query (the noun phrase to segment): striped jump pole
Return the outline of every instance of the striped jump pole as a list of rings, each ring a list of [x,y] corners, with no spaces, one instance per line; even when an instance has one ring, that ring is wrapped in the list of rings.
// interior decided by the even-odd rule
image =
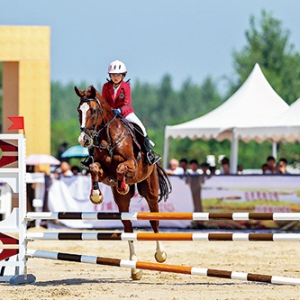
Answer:
[[[300,234],[277,234],[243,233],[138,233],[94,232],[38,232],[36,233],[27,233],[27,240],[111,240],[134,241],[271,241],[275,242],[282,241],[300,242]]]
[[[68,261],[94,264],[128,268],[135,268],[147,270],[166,272],[177,273],[192,275],[198,275],[208,277],[212,277],[257,282],[276,284],[296,285],[300,284],[300,278],[293,278],[276,276],[256,274],[213,269],[200,268],[188,266],[155,263],[139,261],[124,260],[112,258],[99,257],[65,253],[36,250],[27,250],[27,257],[31,257],[48,259]]]
[[[263,220],[286,221],[300,221],[300,213],[250,213],[244,212],[236,213],[238,212],[228,213],[220,213],[202,212],[198,213],[186,212],[159,212],[155,213],[147,212],[108,213],[102,212],[28,212],[26,218],[28,220],[42,219],[49,220],[67,219],[72,220],[119,220],[184,220],[205,221],[218,219],[240,221],[253,220]]]

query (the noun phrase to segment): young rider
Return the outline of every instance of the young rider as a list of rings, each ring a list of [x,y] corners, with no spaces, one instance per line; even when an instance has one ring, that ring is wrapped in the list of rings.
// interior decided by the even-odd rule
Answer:
[[[138,117],[137,117],[131,104],[131,90],[130,86],[128,82],[123,81],[127,73],[126,65],[117,59],[109,64],[108,68],[108,72],[110,79],[108,82],[103,85],[102,92],[102,97],[107,101],[109,105],[112,109],[115,114],[120,115],[128,121],[136,124],[140,127],[145,138],[144,142],[144,146],[148,163],[152,165],[159,161],[161,157],[155,154],[155,153],[151,148],[149,139],[146,130],[144,126]],[[88,165],[90,160],[90,158],[83,164]]]

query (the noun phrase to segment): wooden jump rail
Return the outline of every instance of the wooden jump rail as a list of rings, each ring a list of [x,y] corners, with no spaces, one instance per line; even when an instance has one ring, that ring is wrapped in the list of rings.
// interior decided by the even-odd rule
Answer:
[[[139,233],[132,233],[100,232],[38,232],[36,233],[28,233],[26,239],[29,240],[111,240],[134,241],[272,241],[274,242],[283,241],[300,242],[300,234],[286,234],[276,233],[272,234],[266,233],[267,234],[253,233]]]
[[[148,212],[111,213],[97,212],[29,212],[25,215],[27,220],[43,219],[48,220],[68,219],[69,220],[140,220],[184,220],[205,221],[218,219],[239,221],[250,220],[263,220],[286,221],[300,221],[300,213],[240,213],[236,212],[230,213],[215,213],[203,212],[199,213],[185,212],[169,212],[171,213],[163,212],[154,213]]]
[[[266,283],[277,284],[300,285],[300,279],[296,278],[285,277],[238,272],[222,270],[201,268],[186,266],[166,264],[162,264],[149,262],[125,260],[110,258],[65,253],[36,250],[27,250],[27,257],[49,259],[94,264],[111,266],[125,268],[135,268],[147,270],[166,272],[178,273],[190,275],[198,275],[208,277],[212,277],[230,279]]]

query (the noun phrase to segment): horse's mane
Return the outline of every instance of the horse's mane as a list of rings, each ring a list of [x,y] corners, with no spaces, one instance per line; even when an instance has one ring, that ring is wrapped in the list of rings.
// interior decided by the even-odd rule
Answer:
[[[102,96],[98,90],[92,85],[90,85],[84,92],[86,96],[87,97],[96,98],[100,101],[101,105],[105,105],[105,109],[106,108],[110,110],[109,104],[107,102]]]

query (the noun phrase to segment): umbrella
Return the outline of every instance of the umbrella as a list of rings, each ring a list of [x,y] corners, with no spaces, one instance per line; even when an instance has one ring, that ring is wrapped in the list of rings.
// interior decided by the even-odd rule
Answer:
[[[26,157],[26,165],[60,165],[61,162],[59,160],[52,156],[47,154],[33,154]]]
[[[76,145],[69,148],[64,152],[62,153],[61,158],[80,158],[85,157],[89,155],[88,150],[88,149],[83,147],[80,145]]]

